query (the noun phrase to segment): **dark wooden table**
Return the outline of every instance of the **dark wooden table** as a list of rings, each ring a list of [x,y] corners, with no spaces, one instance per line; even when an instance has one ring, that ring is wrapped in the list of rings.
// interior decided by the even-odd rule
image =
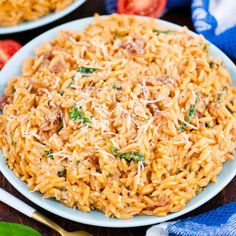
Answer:
[[[0,176],[0,186],[20,199],[34,207],[66,229],[70,231],[81,229],[85,230],[96,236],[133,236],[141,236],[145,235],[146,229],[149,227],[143,227],[124,229],[117,229],[97,227],[80,224],[61,218],[46,211],[35,205],[25,198],[10,185],[1,173]],[[103,3],[103,0],[88,0],[86,3],[69,15],[53,23],[43,27],[26,32],[9,35],[0,36],[0,39],[11,38],[18,41],[23,45],[38,35],[56,26],[69,21],[93,15],[95,13],[106,14]],[[32,227],[41,232],[45,236],[54,236],[58,235],[55,231],[51,230],[45,226],[27,217],[13,209],[1,203],[0,204],[0,221],[6,221],[24,224]],[[236,201],[236,178],[234,178],[225,189],[221,191],[218,195],[202,206],[188,214],[183,217],[185,217],[201,213],[209,210],[228,202]],[[187,25],[191,29],[193,29],[191,21],[190,8],[177,8],[169,10],[169,11],[161,18],[181,25]]]

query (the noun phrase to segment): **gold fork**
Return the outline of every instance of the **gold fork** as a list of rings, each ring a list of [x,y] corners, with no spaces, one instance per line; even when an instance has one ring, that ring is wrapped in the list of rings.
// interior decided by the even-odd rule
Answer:
[[[0,189],[0,201],[1,201],[19,211],[24,214],[49,227],[53,229],[58,232],[61,236],[92,236],[92,235],[84,231],[81,231],[69,232],[65,230],[58,225],[54,222],[45,216],[40,213],[35,209],[30,206],[19,199],[15,197],[1,188]]]
[[[84,231],[81,231],[69,232],[65,230],[58,225],[54,222],[48,218],[37,211],[36,211],[32,214],[31,218],[32,218],[42,223],[43,224],[48,226],[58,232],[62,236],[92,236],[92,235]]]

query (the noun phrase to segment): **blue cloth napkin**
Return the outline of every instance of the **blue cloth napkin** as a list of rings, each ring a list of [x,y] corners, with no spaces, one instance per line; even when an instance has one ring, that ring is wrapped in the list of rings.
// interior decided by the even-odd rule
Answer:
[[[204,35],[204,37],[217,46],[229,56],[234,59],[236,59],[236,0],[187,0],[167,0],[167,8],[182,6],[186,6],[191,4],[192,12],[192,18],[194,27],[197,33]],[[116,12],[116,6],[117,0],[105,0],[105,5],[106,11],[110,14]]]
[[[192,0],[192,17],[194,26],[196,31],[204,35],[204,37],[217,46],[223,51],[231,57],[236,59],[236,1],[234,0],[221,1],[217,0]]]
[[[173,222],[168,222],[153,226],[147,230],[146,236],[236,236],[236,202],[231,202],[233,203],[226,204],[220,207],[205,213],[195,216],[183,219]]]

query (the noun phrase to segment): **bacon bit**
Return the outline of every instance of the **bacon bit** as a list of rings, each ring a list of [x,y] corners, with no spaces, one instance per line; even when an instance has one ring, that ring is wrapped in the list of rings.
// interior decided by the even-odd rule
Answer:
[[[230,131],[235,138],[236,136],[236,128],[232,128]]]
[[[196,111],[198,118],[200,118],[204,117],[204,114],[202,112],[198,111]]]
[[[84,158],[87,160],[89,160],[90,163],[96,165],[98,164],[98,160],[99,160],[98,156],[94,155],[89,155]]]
[[[3,96],[0,96],[0,110],[4,110],[3,109],[7,104],[7,98],[4,94]]]
[[[134,54],[138,52],[137,51],[134,46],[131,42],[126,43],[122,44],[121,43],[121,48],[125,49],[128,53]]]
[[[62,56],[57,56],[53,58],[50,63],[50,68],[53,73],[62,73],[66,71],[66,65],[64,60]]]
[[[42,54],[43,58],[40,66],[40,71],[43,67],[44,69],[44,66],[48,64],[50,59],[52,58],[52,52],[50,51],[46,51]]]
[[[120,47],[124,49],[130,54],[135,54],[142,53],[142,51],[143,43],[141,42],[127,42],[125,43],[121,43]]]
[[[41,130],[44,132],[51,131],[55,131],[55,129],[57,129],[61,121],[63,113],[62,112],[60,108],[58,107],[55,108],[57,109],[53,110],[53,114],[54,112],[53,116],[48,116],[46,113],[45,122],[41,127]]]
[[[156,81],[159,81],[166,84],[169,83],[171,83],[173,86],[175,83],[175,79],[172,77],[168,75],[164,75],[159,77],[158,78],[157,76]]]
[[[155,104],[147,104],[147,107],[153,116],[157,117],[160,116],[160,112],[158,106]]]
[[[46,59],[50,59],[51,55],[52,57],[52,52],[50,51],[46,51],[42,54],[45,60]]]

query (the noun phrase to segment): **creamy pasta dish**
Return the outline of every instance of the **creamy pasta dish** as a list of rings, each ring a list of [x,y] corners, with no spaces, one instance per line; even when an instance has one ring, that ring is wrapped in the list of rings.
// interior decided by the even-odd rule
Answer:
[[[161,216],[183,209],[189,201],[211,182],[216,182],[224,162],[232,159],[236,144],[236,90],[232,85],[230,75],[223,63],[209,55],[208,45],[202,36],[192,36],[186,28],[178,30],[164,28],[154,19],[120,15],[113,15],[103,18],[96,16],[96,21],[90,24],[81,32],[61,31],[53,41],[44,43],[35,50],[35,55],[24,62],[21,75],[11,78],[0,101],[1,112],[0,117],[0,146],[10,169],[27,184],[30,190],[41,192],[45,198],[54,198],[72,208],[77,208],[85,212],[97,209],[105,213],[107,217],[130,218],[136,215],[150,215]]]
[[[51,12],[55,11],[59,11],[63,9],[72,3],[75,0],[0,0],[0,26],[14,26],[22,22],[22,21],[26,21],[35,20],[43,16],[47,15]]]

